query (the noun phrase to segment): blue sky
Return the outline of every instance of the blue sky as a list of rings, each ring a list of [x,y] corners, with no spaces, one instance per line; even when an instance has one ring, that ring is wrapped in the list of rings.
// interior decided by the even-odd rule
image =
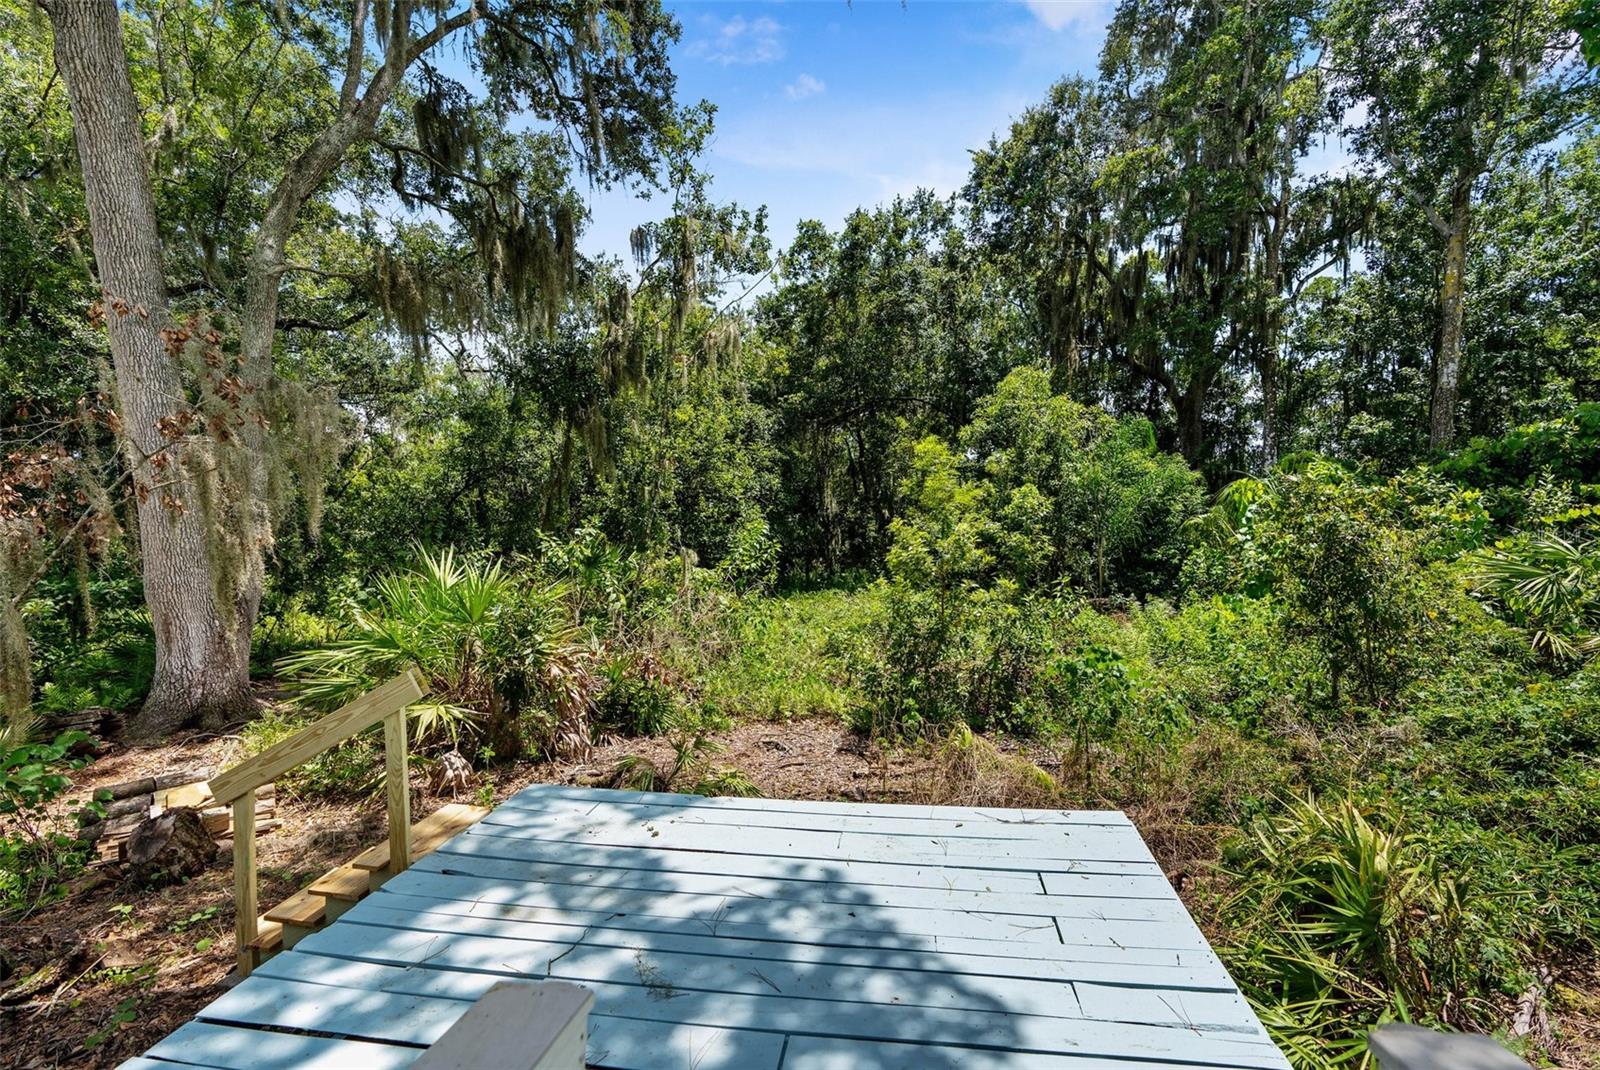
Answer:
[[[959,188],[968,173],[970,151],[981,146],[1064,75],[1093,72],[1111,10],[1110,0],[1039,0],[996,3],[973,0],[795,0],[785,3],[669,2],[684,31],[672,57],[682,103],[707,99],[718,107],[714,140],[702,166],[714,176],[713,196],[751,207],[767,204],[774,244],[787,245],[800,219],[815,218],[836,228],[855,207],[871,207],[923,186],[945,195]],[[585,253],[626,255],[630,227],[666,211],[624,192],[591,194],[592,223],[582,243]]]

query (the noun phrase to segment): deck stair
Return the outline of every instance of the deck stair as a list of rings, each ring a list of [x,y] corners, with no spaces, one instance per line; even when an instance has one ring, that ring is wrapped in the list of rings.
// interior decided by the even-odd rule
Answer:
[[[390,878],[390,849],[387,842],[365,850],[352,861],[328,871],[303,890],[295,893],[259,918],[257,938],[251,942],[251,956],[256,966],[281,950],[292,948],[300,939],[328,925]],[[456,834],[471,826],[490,812],[487,808],[451,803],[411,826],[412,862],[429,853]]]

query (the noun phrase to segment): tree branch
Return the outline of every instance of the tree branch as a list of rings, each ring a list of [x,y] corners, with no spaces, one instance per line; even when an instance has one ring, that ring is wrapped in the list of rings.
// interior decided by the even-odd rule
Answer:
[[[351,23],[350,38],[345,77],[340,92],[340,113],[349,113],[356,103],[364,63],[367,9],[367,0],[355,0]]]
[[[299,317],[281,317],[275,320],[275,329],[282,330],[302,329],[330,333],[344,330],[366,319],[371,313],[371,309],[364,309],[351,313],[339,322],[329,322]]]

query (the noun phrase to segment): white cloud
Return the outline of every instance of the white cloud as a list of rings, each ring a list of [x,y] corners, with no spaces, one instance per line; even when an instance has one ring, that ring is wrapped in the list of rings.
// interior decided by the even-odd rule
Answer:
[[[705,31],[695,37],[686,47],[685,53],[692,57],[726,66],[766,64],[781,59],[785,53],[782,25],[767,16],[747,19],[740,14],[726,21],[704,20]]]
[[[1081,29],[1098,30],[1105,26],[1110,16],[1111,0],[1023,0],[1040,22],[1052,31],[1058,31],[1075,26]]]
[[[784,88],[784,92],[788,99],[797,101],[825,92],[826,86],[823,81],[807,73],[801,73],[795,81]]]

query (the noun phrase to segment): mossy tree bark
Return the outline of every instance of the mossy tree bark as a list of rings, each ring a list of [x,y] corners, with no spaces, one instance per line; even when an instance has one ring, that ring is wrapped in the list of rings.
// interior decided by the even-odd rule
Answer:
[[[244,547],[245,561],[212,561],[202,514],[182,465],[175,462],[162,423],[186,405],[166,288],[161,237],[118,10],[114,0],[39,0],[53,23],[56,61],[68,89],[128,453],[135,481],[144,584],[156,638],[156,667],[151,693],[128,729],[135,737],[158,738],[187,725],[221,726],[253,710],[249,676],[250,635],[261,599],[261,555],[271,540],[266,465],[258,460],[240,501],[229,502],[226,523],[248,529],[232,533]],[[356,0],[337,115],[286,167],[257,228],[245,277],[239,329],[242,380],[250,394],[264,396],[273,379],[273,353],[285,250],[305,206],[357,142],[369,137],[407,69],[433,46],[478,19],[475,5],[442,19],[415,38],[403,29],[410,20],[410,5],[397,2],[392,22],[398,29],[375,70],[366,63],[367,0]],[[270,432],[263,423],[242,422],[236,433],[252,458],[264,458]]]
[[[57,0],[46,7],[54,29],[56,61],[67,87],[92,232],[95,260],[113,361],[124,440],[136,492],[143,581],[156,639],[156,663],[152,689],[143,709],[128,723],[131,735],[156,738],[189,723],[221,724],[248,712],[253,704],[248,678],[249,634],[256,610],[254,593],[232,606],[219,604],[201,516],[189,503],[182,466],[171,462],[171,443],[161,424],[185,403],[179,365],[164,333],[171,327],[160,236],[141,131],[140,114],[130,79],[120,15],[113,0]]]

